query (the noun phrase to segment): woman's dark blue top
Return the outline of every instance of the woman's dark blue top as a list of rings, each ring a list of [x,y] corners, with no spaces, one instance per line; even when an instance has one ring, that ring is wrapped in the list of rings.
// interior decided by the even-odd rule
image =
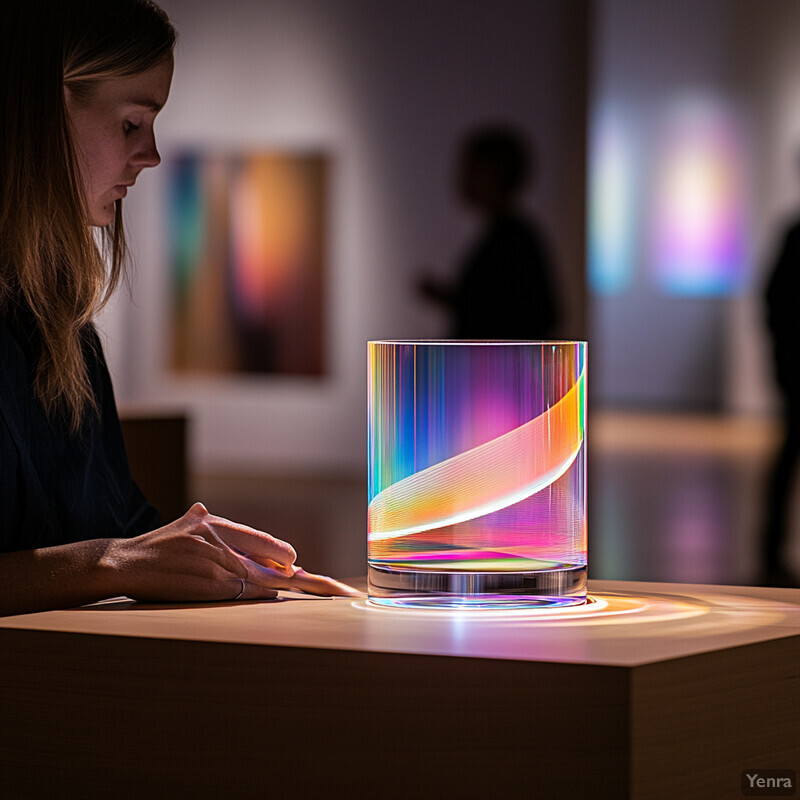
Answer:
[[[79,433],[71,434],[66,420],[60,417],[49,419],[32,389],[37,360],[36,333],[31,321],[21,317],[0,317],[0,552],[25,550],[105,537],[131,537],[158,527],[161,523],[157,511],[147,503],[131,478],[110,378],[99,339],[93,328],[88,330],[83,344],[91,386],[97,401],[99,416],[88,412]]]

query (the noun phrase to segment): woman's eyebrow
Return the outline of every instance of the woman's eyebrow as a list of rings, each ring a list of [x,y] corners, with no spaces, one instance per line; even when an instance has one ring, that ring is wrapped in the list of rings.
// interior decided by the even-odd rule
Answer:
[[[163,108],[163,104],[159,103],[152,99],[146,98],[132,98],[127,102],[131,105],[135,105],[143,107],[157,113]]]

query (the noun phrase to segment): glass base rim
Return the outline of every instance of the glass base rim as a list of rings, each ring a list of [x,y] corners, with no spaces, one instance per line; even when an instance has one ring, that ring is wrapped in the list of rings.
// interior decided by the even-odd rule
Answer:
[[[511,610],[569,606],[585,604],[587,596],[587,565],[563,569],[532,572],[501,572],[467,573],[424,571],[376,567],[368,565],[368,603],[384,607],[468,610]]]

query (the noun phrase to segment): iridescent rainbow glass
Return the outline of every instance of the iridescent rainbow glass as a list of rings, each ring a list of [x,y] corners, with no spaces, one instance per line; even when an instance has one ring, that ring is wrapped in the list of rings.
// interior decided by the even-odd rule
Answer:
[[[371,601],[391,605],[478,608],[585,603],[586,548],[585,433],[586,349],[584,342],[441,341],[376,341],[368,343],[368,412],[369,470],[368,553]]]

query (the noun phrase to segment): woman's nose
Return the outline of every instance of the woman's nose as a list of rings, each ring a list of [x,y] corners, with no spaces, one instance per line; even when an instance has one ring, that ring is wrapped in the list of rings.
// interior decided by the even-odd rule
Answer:
[[[161,162],[161,158],[156,145],[155,135],[152,135],[142,142],[142,146],[136,151],[132,159],[133,163],[141,169],[145,168],[158,166]]]

